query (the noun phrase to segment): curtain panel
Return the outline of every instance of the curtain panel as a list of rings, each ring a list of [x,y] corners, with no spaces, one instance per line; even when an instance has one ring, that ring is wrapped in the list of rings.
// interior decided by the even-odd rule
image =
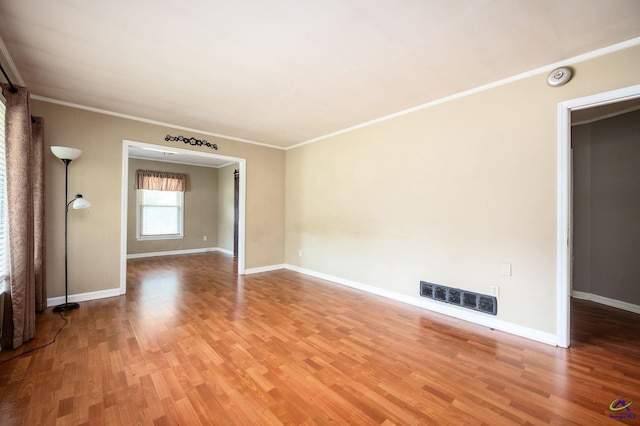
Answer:
[[[175,191],[186,192],[186,174],[181,174],[144,170],[136,170],[136,174],[135,189],[140,189],[166,191]]]
[[[33,151],[33,186],[34,190],[33,194],[34,206],[34,266],[35,288],[35,302],[36,312],[43,312],[47,307],[45,252],[46,248],[45,239],[45,191],[44,172],[45,164],[44,157],[45,153],[44,132],[44,118],[31,116],[31,128]]]
[[[46,293],[44,247],[44,143],[43,118],[31,118],[28,101],[29,94],[26,88],[17,86],[17,93],[11,93],[7,84],[1,84],[3,94],[6,100],[5,120],[7,215],[9,254],[8,269],[10,277],[6,281],[2,346],[15,349],[35,336],[35,312],[46,309]]]

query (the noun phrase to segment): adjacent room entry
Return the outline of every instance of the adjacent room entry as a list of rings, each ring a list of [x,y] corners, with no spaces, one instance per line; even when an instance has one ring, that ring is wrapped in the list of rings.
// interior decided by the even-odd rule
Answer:
[[[618,308],[632,311],[640,306],[640,287],[636,285],[640,270],[637,256],[640,251],[640,226],[636,225],[640,214],[640,115],[640,98],[595,108],[579,111],[572,115],[573,192],[573,254],[572,291],[573,297],[589,300]]]
[[[557,264],[557,345],[563,347],[569,347],[571,342],[570,329],[570,302],[572,296],[589,295],[589,299],[625,309],[639,306],[640,294],[626,286],[618,286],[617,293],[611,293],[611,287],[605,290],[606,295],[598,295],[592,284],[595,274],[601,281],[603,271],[605,280],[615,279],[621,272],[617,267],[605,266],[603,270],[601,263],[612,254],[598,255],[600,259],[594,259],[593,244],[596,240],[605,245],[611,245],[609,232],[620,224],[620,219],[611,218],[611,209],[616,202],[608,199],[613,188],[624,190],[625,185],[620,179],[620,173],[637,174],[638,166],[625,167],[620,163],[619,167],[609,167],[612,160],[627,162],[640,152],[634,149],[635,154],[629,154],[633,144],[622,142],[623,147],[618,146],[624,135],[611,133],[612,127],[619,133],[621,123],[607,124],[572,129],[572,124],[606,119],[627,120],[623,115],[640,108],[640,85],[637,85],[563,102],[558,105],[558,135]],[[604,201],[594,206],[593,191],[604,194]],[[619,142],[609,145],[603,142],[609,137],[603,135],[608,132]],[[620,247],[613,241],[616,253],[629,253],[628,249]],[[575,132],[578,152],[572,150],[573,136]],[[616,298],[630,298],[637,301],[621,302]],[[625,209],[633,203],[628,199],[623,202]],[[608,186],[609,190],[601,191],[601,185]],[[574,254],[579,256],[573,265]],[[618,208],[617,213],[625,214]],[[595,182],[594,174],[599,174]],[[622,234],[626,233],[623,224]],[[608,259],[616,262],[621,259]],[[612,303],[622,302],[621,306]],[[585,203],[589,204],[587,213]],[[581,211],[576,215],[576,208]]]
[[[127,252],[128,237],[129,187],[133,186],[133,182],[129,182],[129,159],[171,162],[203,167],[226,167],[236,163],[237,169],[234,170],[234,192],[233,255],[237,260],[237,273],[243,276],[245,272],[245,222],[246,188],[245,182],[246,168],[246,159],[163,145],[157,145],[134,141],[124,140],[122,158],[122,202],[121,219],[120,294],[126,294],[126,284]],[[211,241],[212,246],[222,251],[226,251],[217,246],[218,241]],[[231,236],[229,233],[226,242],[228,248]],[[230,179],[226,182],[230,184]],[[203,241],[207,241],[205,236]]]

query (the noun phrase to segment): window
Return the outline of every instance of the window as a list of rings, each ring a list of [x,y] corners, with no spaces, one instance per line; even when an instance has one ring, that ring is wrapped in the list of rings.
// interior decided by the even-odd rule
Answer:
[[[158,239],[183,238],[183,207],[184,201],[183,192],[179,191],[163,191],[157,190],[137,189],[137,210],[138,214],[137,223],[137,237],[139,240],[150,239]]]
[[[137,208],[137,240],[183,238],[183,216],[184,192],[186,188],[186,175],[148,170],[136,170]]]

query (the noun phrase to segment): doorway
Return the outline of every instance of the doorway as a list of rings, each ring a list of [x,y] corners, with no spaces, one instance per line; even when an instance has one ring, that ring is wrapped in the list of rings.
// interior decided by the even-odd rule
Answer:
[[[571,127],[572,113],[587,109],[609,105],[640,98],[640,85],[625,88],[572,100],[560,103],[558,107],[558,118],[557,183],[557,280],[557,345],[563,347],[569,347],[571,342],[570,329],[570,307],[572,287],[573,227],[572,209],[573,211],[573,195],[572,188],[573,170],[571,150]]]
[[[132,151],[139,152],[143,150],[156,153],[171,152],[172,158],[179,158],[187,164],[198,165],[230,164],[237,163],[238,173],[238,213],[237,228],[238,240],[236,245],[237,251],[237,273],[242,276],[245,272],[245,222],[246,186],[244,177],[246,173],[246,159],[196,151],[161,145],[157,145],[127,140],[123,140],[122,160],[121,217],[120,294],[126,294],[126,277],[128,218],[129,161]]]

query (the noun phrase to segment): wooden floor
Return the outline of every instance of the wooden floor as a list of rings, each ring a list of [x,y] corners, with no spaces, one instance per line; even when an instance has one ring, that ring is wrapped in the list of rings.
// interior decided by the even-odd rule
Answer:
[[[128,264],[128,291],[126,296],[81,303],[81,309],[65,314],[69,321],[56,343],[21,358],[0,364],[0,425],[72,424],[105,425],[153,424],[157,425],[330,424],[382,425],[403,424],[570,424],[591,425],[615,423],[639,424],[640,410],[640,316],[582,301],[573,303],[573,346],[568,350],[541,344],[288,271],[276,271],[238,278],[233,261],[222,253],[130,260]],[[63,321],[49,310],[38,316],[38,336],[17,353],[50,340]],[[608,406],[618,398],[635,402],[627,409],[613,412]],[[0,355],[4,360],[16,353],[3,351]],[[611,415],[625,415],[624,420],[612,420]]]

